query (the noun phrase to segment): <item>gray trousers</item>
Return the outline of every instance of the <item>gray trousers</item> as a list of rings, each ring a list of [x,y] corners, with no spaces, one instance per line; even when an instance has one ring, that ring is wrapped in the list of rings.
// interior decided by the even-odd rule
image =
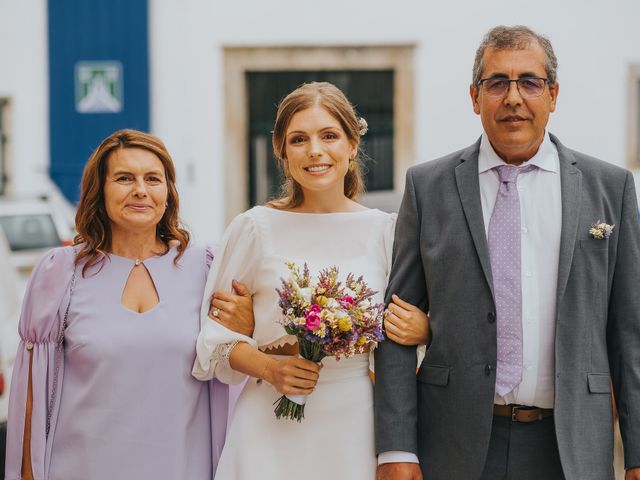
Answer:
[[[510,418],[494,416],[487,459],[480,480],[564,480],[555,434],[553,417],[547,417],[541,421],[529,423],[513,423]]]

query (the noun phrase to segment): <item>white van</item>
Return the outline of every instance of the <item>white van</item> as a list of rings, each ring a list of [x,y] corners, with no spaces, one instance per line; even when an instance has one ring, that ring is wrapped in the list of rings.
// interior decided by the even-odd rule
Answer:
[[[24,285],[34,267],[46,251],[54,247],[70,244],[74,236],[73,209],[65,200],[58,199],[55,195],[43,195],[38,197],[24,198],[0,198],[0,228],[3,232],[8,242],[11,253],[10,258],[11,264],[18,270]]]
[[[11,373],[19,340],[18,327],[20,308],[26,284],[33,268],[49,248],[70,244],[74,235],[74,209],[56,187],[52,186],[45,194],[25,198],[4,196],[0,198],[0,378],[0,383],[4,383],[4,387],[0,393],[0,477],[3,476],[8,401]]]
[[[4,471],[4,459],[6,440],[6,429],[9,389],[16,350],[19,342],[18,327],[21,301],[24,293],[23,282],[19,277],[17,270],[10,261],[11,251],[8,242],[0,229],[0,378],[1,389],[0,396],[0,473]]]

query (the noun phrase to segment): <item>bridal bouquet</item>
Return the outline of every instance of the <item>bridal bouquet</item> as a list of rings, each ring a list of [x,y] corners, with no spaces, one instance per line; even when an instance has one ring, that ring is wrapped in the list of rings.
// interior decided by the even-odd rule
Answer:
[[[372,302],[372,298],[377,292],[371,290],[361,276],[357,279],[351,272],[343,283],[338,280],[339,269],[334,266],[320,271],[315,282],[311,277],[306,262],[302,270],[293,262],[286,262],[291,276],[282,280],[281,288],[276,289],[280,298],[279,302],[283,315],[280,321],[288,334],[298,337],[300,357],[319,363],[325,356],[332,355],[339,359],[343,357],[347,358],[359,353],[363,353],[376,346],[383,338],[382,327],[384,304]],[[276,403],[275,413],[277,418],[283,417],[300,421],[304,418],[304,405],[307,397],[300,395],[283,395]]]

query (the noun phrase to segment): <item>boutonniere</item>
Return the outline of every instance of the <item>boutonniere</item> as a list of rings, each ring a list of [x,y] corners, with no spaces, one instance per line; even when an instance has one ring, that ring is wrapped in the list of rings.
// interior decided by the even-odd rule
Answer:
[[[594,239],[599,240],[608,239],[613,231],[615,225],[610,225],[606,223],[601,222],[599,220],[594,223],[591,226],[589,233]]]

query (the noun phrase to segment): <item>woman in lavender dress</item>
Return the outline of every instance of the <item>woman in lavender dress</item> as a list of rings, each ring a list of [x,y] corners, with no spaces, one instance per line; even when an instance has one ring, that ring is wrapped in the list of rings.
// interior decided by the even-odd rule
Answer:
[[[83,175],[81,197],[76,218],[77,235],[74,246],[51,250],[34,270],[24,301],[20,325],[21,340],[16,360],[10,397],[6,480],[29,478],[49,480],[159,480],[212,480],[225,435],[228,400],[228,387],[217,382],[199,382],[190,375],[199,327],[199,311],[212,254],[205,248],[189,247],[189,233],[179,226],[175,171],[170,156],[160,139],[141,132],[122,130],[105,139],[90,158]],[[252,320],[250,296],[227,296],[226,310],[219,313],[231,328],[251,334]]]

